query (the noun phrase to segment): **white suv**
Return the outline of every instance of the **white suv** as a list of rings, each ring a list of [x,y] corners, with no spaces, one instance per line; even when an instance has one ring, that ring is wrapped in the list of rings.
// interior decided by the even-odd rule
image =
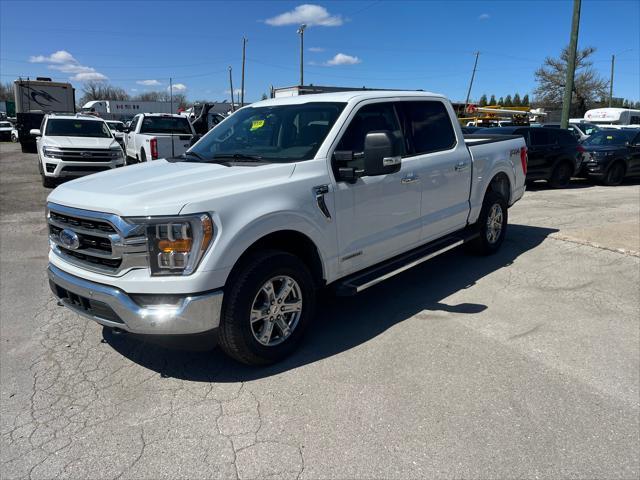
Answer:
[[[75,115],[47,115],[40,130],[36,129],[31,130],[31,134],[37,136],[37,149],[39,160],[39,169],[44,187],[53,188],[56,184],[56,179],[82,176],[109,169],[124,166],[125,162],[124,152],[104,120],[91,116],[79,114]]]

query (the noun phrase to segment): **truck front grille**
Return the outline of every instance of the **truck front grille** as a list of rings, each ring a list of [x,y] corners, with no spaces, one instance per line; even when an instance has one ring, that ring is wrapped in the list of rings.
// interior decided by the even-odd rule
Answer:
[[[134,268],[146,268],[148,264],[147,244],[144,228],[138,225],[129,223],[116,215],[77,209],[49,203],[48,208],[49,240],[54,253],[65,261],[85,269],[109,275],[118,275]]]
[[[57,150],[54,157],[66,162],[108,162],[113,161],[112,150],[108,149],[98,149],[72,148],[62,147]]]

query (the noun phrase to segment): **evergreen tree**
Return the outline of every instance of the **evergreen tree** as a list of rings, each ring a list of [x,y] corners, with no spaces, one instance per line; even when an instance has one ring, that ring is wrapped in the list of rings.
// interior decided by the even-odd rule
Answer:
[[[519,93],[516,92],[513,98],[513,106],[518,106],[518,107],[522,105],[522,102]]]
[[[502,97],[500,97],[497,104],[500,106],[504,106],[504,98]]]
[[[496,99],[495,95],[492,94],[489,101],[489,105],[496,105]]]
[[[625,99],[623,103],[623,108],[631,108],[630,103],[628,99]]]
[[[507,106],[512,106],[513,104],[512,98],[510,94],[505,98],[504,103],[504,105]]]
[[[525,94],[522,100],[522,106],[528,106],[530,105],[529,101],[529,97],[528,94]]]
[[[481,107],[485,107],[487,104],[487,98],[486,94],[483,94],[480,99],[479,102],[479,106]]]

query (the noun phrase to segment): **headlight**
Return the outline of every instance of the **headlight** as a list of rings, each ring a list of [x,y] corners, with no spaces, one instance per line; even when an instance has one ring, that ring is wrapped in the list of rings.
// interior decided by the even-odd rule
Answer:
[[[111,147],[110,149],[111,157],[114,158],[122,158],[123,156],[122,148],[118,147]]]
[[[45,157],[51,158],[55,158],[57,159],[62,158],[63,153],[59,148],[53,147],[44,147],[43,149],[43,153]]]
[[[188,275],[194,272],[213,239],[214,232],[213,223],[209,215],[205,214],[190,216],[134,218],[129,220],[146,226],[150,269],[153,276],[168,275]]]

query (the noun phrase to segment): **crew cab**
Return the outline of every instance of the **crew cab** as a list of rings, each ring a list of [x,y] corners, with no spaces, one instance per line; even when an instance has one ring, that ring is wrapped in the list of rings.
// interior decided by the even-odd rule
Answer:
[[[193,128],[185,116],[174,114],[163,114],[143,113],[135,116],[131,121],[130,126],[125,128],[124,138],[126,155],[133,163],[151,161],[161,158],[174,157],[183,154],[190,146],[195,135]]]
[[[532,182],[538,180],[544,180],[553,188],[564,188],[569,184],[571,177],[579,172],[582,164],[584,150],[574,135],[567,130],[556,128],[547,128],[520,126],[490,128],[482,130],[482,134],[522,135],[528,147],[528,168],[526,176],[527,182]]]
[[[527,152],[522,136],[463,135],[450,102],[440,95],[423,92],[357,91],[269,99],[243,107],[211,130],[180,157],[163,159],[67,183],[49,194],[47,208],[50,244],[48,275],[53,292],[62,304],[108,328],[143,334],[191,334],[214,331],[221,348],[235,359],[250,364],[274,363],[295,349],[314,315],[318,289],[327,288],[339,295],[354,295],[431,258],[465,244],[482,254],[496,253],[506,236],[508,208],[524,195]]]
[[[585,159],[581,172],[582,175],[600,181],[606,185],[613,186],[621,184],[625,177],[640,176],[640,129],[623,129],[619,130],[602,130],[592,135],[583,143]]]
[[[59,179],[86,175],[123,166],[125,163],[124,152],[114,137],[104,120],[90,115],[77,114],[73,115],[61,115],[51,114],[44,117],[41,129],[31,129],[30,134],[36,137],[36,142],[38,157],[38,164],[43,186],[53,189]]]

